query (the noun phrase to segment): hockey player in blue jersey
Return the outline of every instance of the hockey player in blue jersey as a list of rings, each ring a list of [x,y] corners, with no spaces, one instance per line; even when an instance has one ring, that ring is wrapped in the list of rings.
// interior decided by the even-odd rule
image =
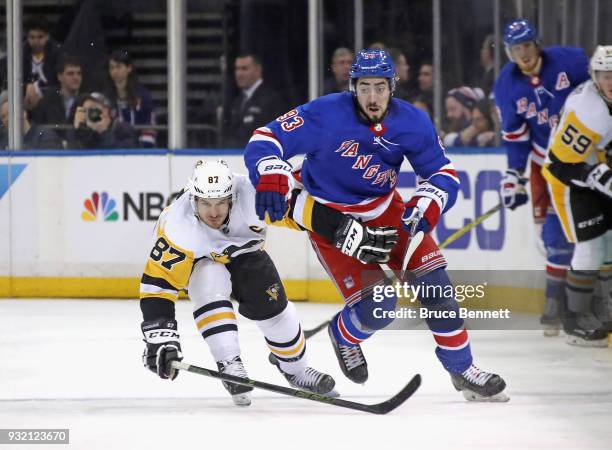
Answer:
[[[557,216],[551,205],[550,198],[541,171],[551,130],[557,123],[566,98],[574,88],[589,78],[588,69],[588,58],[582,49],[571,47],[540,47],[536,30],[528,21],[522,19],[511,22],[504,30],[504,43],[510,62],[504,66],[494,86],[494,97],[501,117],[503,141],[507,151],[508,169],[502,179],[500,190],[504,206],[512,210],[528,202],[528,196],[525,186],[528,180],[525,174],[529,158],[531,157],[529,178],[534,221],[547,253],[546,276],[546,304],[541,320],[546,336],[558,336],[566,304],[565,287],[566,273],[572,257],[573,247],[566,239]]]
[[[368,379],[367,363],[359,344],[392,321],[387,315],[375,313],[376,308],[393,312],[397,299],[393,294],[378,302],[374,301],[373,292],[384,283],[381,267],[373,263],[363,264],[347,255],[347,245],[340,246],[312,231],[311,212],[318,204],[324,204],[373,227],[391,226],[398,230],[399,240],[391,252],[388,266],[399,271],[413,227],[427,234],[409,261],[408,267],[417,278],[414,283],[442,288],[428,290],[419,300],[430,311],[459,311],[454,297],[441,297],[451,283],[445,271],[446,261],[429,232],[435,227],[441,215],[455,204],[459,183],[456,171],[447,157],[434,127],[427,115],[407,102],[392,97],[396,78],[393,62],[386,50],[367,50],[358,52],[350,71],[350,92],[327,95],[296,108],[265,126],[256,130],[245,150],[245,161],[257,192],[256,207],[260,219],[268,215],[271,221],[283,220],[288,208],[294,220],[309,231],[309,237],[321,263],[335,283],[345,301],[345,306],[332,320],[328,329],[340,365],[346,377],[359,384]],[[480,370],[473,363],[467,331],[459,315],[444,318],[440,314],[426,321],[437,343],[436,355],[450,375],[454,386],[469,400],[504,401],[508,399],[504,392],[505,382],[500,376]],[[406,204],[395,188],[402,163],[406,158],[418,176],[418,187]],[[302,166],[294,170],[287,161],[297,154],[306,154]],[[298,195],[293,195],[288,206],[286,199],[295,184],[302,189]],[[351,224],[339,234],[352,235]]]

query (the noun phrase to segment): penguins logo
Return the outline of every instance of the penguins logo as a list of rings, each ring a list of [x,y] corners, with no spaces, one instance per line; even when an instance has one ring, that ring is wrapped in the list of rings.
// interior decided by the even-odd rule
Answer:
[[[273,301],[277,301],[280,294],[280,287],[278,283],[275,283],[269,287],[266,291],[269,297],[269,300]]]

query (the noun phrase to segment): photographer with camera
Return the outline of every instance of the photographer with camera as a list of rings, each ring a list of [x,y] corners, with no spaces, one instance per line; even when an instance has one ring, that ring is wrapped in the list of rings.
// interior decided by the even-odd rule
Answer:
[[[82,94],[77,100],[77,106],[74,118],[74,129],[69,132],[68,137],[69,148],[78,149],[101,149],[138,148],[138,135],[136,131],[130,124],[114,120],[114,112],[110,101],[103,94],[96,92],[86,94]]]

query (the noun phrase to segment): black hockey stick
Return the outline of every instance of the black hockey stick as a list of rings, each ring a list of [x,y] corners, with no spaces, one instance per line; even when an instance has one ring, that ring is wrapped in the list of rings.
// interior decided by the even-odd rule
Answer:
[[[302,390],[295,389],[250,379],[235,376],[177,361],[172,361],[171,365],[174,369],[186,371],[250,387],[257,388],[281,394],[304,399],[346,408],[354,410],[376,414],[385,414],[395,409],[414,394],[421,384],[421,378],[420,374],[416,374],[406,386],[402,390],[392,397],[384,402],[372,405],[335,398],[330,397]]]
[[[320,331],[327,326],[330,322],[330,320],[328,320],[309,330],[304,330],[304,337],[307,339],[311,337]]]

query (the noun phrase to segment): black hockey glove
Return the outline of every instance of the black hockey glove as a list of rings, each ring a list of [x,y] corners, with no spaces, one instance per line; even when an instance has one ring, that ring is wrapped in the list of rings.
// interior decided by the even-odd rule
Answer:
[[[357,259],[364,264],[371,263],[385,263],[389,261],[390,257],[390,253],[392,249],[398,241],[398,233],[396,229],[392,227],[372,227],[364,226],[358,221],[347,215],[343,222],[334,234],[333,245],[343,253]]]
[[[169,379],[174,380],[178,374],[178,370],[171,368],[170,363],[173,361],[179,361],[183,360],[176,320],[172,319],[161,318],[153,321],[144,321],[141,326],[146,346],[142,357],[144,366],[156,374],[163,379]]]
[[[582,178],[583,178],[584,182],[580,180],[571,180],[575,185],[587,187],[604,195],[612,199],[612,170],[604,162],[596,165],[585,165]]]

